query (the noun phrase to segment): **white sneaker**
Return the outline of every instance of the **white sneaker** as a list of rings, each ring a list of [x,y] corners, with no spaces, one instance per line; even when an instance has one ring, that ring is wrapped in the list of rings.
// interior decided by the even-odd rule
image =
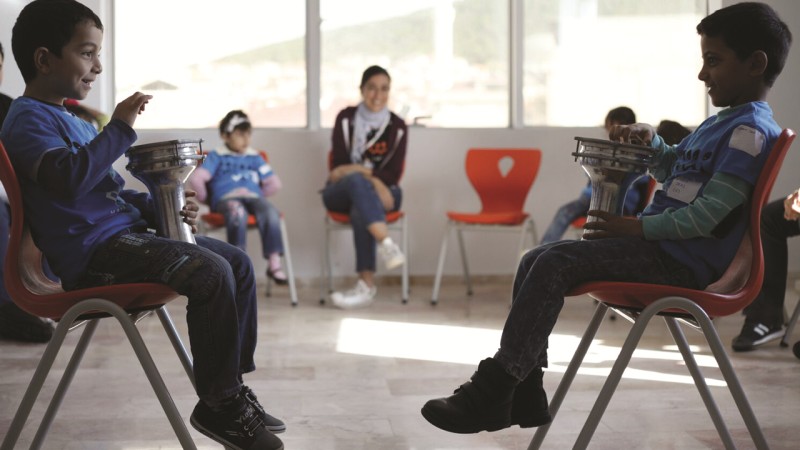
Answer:
[[[403,265],[406,260],[398,245],[394,243],[390,237],[387,237],[378,244],[378,252],[382,259],[387,270],[390,270]]]
[[[331,299],[334,305],[335,306],[342,309],[351,309],[369,306],[372,303],[377,291],[376,286],[370,287],[363,281],[359,279],[357,283],[353,289],[343,292],[335,292],[331,295]]]

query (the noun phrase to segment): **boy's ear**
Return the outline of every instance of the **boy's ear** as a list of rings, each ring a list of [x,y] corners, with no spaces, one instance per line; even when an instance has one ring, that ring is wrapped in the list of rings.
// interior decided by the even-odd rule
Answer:
[[[763,75],[766,70],[768,63],[768,57],[764,51],[758,50],[751,54],[750,59],[750,71],[752,75],[756,76]]]
[[[40,47],[36,49],[35,48],[33,57],[34,59],[34,64],[38,72],[46,74],[50,72],[50,58],[53,56],[50,52],[46,47]]]

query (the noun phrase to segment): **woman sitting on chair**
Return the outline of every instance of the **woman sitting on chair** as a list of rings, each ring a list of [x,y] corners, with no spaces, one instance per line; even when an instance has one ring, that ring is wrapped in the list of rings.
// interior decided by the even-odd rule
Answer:
[[[376,244],[387,269],[398,267],[405,263],[405,258],[399,248],[388,235],[386,212],[397,211],[400,207],[402,196],[398,183],[403,170],[406,151],[407,129],[404,121],[387,107],[391,81],[388,71],[378,66],[371,66],[364,71],[360,86],[363,101],[356,106],[347,107],[338,114],[333,131],[331,152],[329,162],[330,173],[325,187],[322,191],[323,203],[328,211],[348,214],[353,231],[356,254],[356,268],[359,278],[355,287],[349,291],[333,293],[331,298],[335,306],[342,308],[351,308],[365,306],[371,303],[376,293],[374,281]]]

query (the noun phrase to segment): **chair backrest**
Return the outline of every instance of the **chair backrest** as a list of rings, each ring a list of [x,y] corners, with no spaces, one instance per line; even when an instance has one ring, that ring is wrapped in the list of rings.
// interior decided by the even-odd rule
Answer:
[[[67,292],[63,290],[60,283],[48,279],[43,269],[43,255],[36,246],[24,218],[23,200],[17,176],[2,142],[0,142],[0,179],[7,193],[10,208],[11,226],[9,243],[3,267],[5,287],[13,301],[22,309],[36,316],[58,319],[71,307],[79,302],[88,298],[104,298],[112,301],[124,308],[132,310],[148,308],[165,303],[178,295],[164,284],[150,283],[124,284],[90,288]]]
[[[474,148],[468,150],[465,165],[467,177],[478,195],[482,205],[481,213],[516,212],[522,212],[528,194],[537,176],[541,161],[541,151],[537,149]]]

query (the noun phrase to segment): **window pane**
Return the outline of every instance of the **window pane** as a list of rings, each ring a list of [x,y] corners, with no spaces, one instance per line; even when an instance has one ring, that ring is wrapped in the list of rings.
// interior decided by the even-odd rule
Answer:
[[[509,38],[508,2],[493,0],[415,0],[393,1],[358,0],[321,0],[320,6],[322,19],[321,126],[332,127],[336,114],[345,106],[357,104],[360,100],[359,82],[363,70],[373,64],[384,66],[392,76],[392,89],[389,108],[411,123],[417,117],[430,117],[419,121],[429,126],[466,127],[508,127],[509,74],[508,70]]]
[[[116,102],[139,90],[155,96],[147,107],[147,111],[137,119],[137,128],[192,128],[215,127],[225,114],[232,109],[244,109],[256,127],[304,127],[306,123],[306,74],[304,57],[305,2],[270,0],[227,0],[223,3],[188,0],[138,0],[114,2],[114,39]]]
[[[699,0],[525,0],[524,111],[525,125],[576,126],[601,125],[608,110],[619,105],[629,105],[637,114],[637,120],[656,123],[663,119],[676,120],[687,125],[697,125],[706,117],[706,98],[703,83],[696,80],[701,64],[699,38],[694,27],[706,15],[706,1]]]

